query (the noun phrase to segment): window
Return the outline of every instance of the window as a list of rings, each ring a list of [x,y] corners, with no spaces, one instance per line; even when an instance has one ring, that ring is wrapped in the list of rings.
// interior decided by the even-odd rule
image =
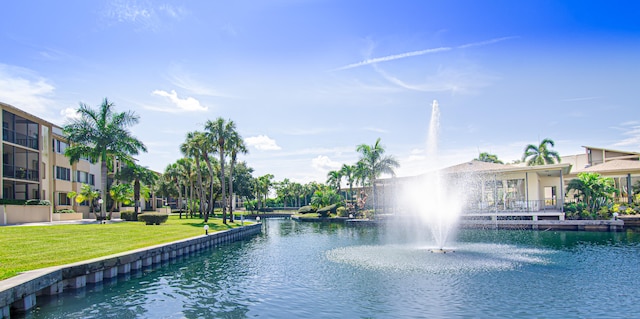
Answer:
[[[89,174],[89,183],[87,184],[94,186],[95,186],[95,175],[93,174]]]
[[[61,167],[56,166],[56,179],[71,181],[71,171],[69,168]]]
[[[66,149],[69,145],[66,143],[62,141],[54,139],[53,142],[54,151],[57,153],[61,154],[65,154],[64,153]]]
[[[63,192],[59,193],[58,194],[58,205],[71,205],[71,199],[67,197],[67,193],[61,193]]]

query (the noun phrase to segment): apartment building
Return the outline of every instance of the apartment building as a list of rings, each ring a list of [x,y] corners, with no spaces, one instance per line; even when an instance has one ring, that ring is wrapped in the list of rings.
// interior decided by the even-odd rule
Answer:
[[[2,144],[3,160],[1,185],[2,185],[2,199],[18,199],[23,200],[34,199],[47,200],[51,202],[53,211],[64,209],[73,209],[84,214],[84,218],[89,218],[89,203],[78,204],[67,196],[71,191],[79,192],[83,184],[89,184],[94,189],[100,185],[100,168],[98,163],[91,163],[88,159],[83,159],[72,165],[64,155],[64,151],[68,146],[61,127],[8,104],[0,102],[0,107],[2,111],[3,135]]]

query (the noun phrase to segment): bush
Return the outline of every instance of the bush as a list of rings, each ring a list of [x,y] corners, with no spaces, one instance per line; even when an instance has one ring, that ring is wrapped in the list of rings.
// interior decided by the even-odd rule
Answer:
[[[147,226],[148,225],[159,225],[167,221],[169,215],[168,214],[156,213],[143,213],[145,214],[140,214],[137,216],[137,220],[140,221],[145,222]]]
[[[0,204],[3,205],[25,205],[26,201],[27,200],[11,199],[0,199]]]
[[[72,209],[61,209],[63,210],[58,210],[53,213],[74,213],[76,212]]]
[[[338,207],[336,211],[338,217],[348,217],[349,213],[347,209],[344,207]]]
[[[323,207],[317,210],[319,217],[330,217],[328,216],[332,213],[335,214],[337,209],[337,205],[335,204],[334,204],[324,207]]]
[[[299,214],[316,213],[316,209],[314,207],[310,206],[303,206],[299,208],[297,212]]]
[[[121,212],[121,219],[127,221],[138,221],[138,215],[137,213],[132,211],[127,211],[129,212]]]

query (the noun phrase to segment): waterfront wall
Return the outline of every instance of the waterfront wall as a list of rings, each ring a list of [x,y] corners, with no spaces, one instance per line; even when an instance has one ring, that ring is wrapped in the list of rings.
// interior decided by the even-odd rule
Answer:
[[[66,289],[76,289],[124,274],[167,261],[201,250],[244,239],[262,232],[262,224],[254,224],[224,231],[159,245],[94,259],[71,264],[40,269],[26,272],[0,282],[0,319],[10,318],[11,313],[26,311],[36,306],[36,297],[43,295],[52,295],[60,293]]]

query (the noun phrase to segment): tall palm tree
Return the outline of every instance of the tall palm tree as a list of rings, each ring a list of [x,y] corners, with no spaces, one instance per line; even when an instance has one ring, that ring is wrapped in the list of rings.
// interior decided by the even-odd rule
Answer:
[[[199,207],[199,212],[202,217],[203,211],[203,196],[204,198],[203,189],[203,181],[201,172],[200,167],[200,161],[203,157],[201,152],[202,152],[204,140],[201,136],[202,132],[189,132],[184,143],[180,147],[182,154],[195,160],[195,171],[197,175],[198,186],[198,198],[200,202]]]
[[[521,160],[526,161],[528,166],[532,166],[549,164],[560,163],[560,157],[558,153],[554,151],[550,150],[550,147],[554,147],[555,145],[554,141],[548,138],[544,138],[538,146],[530,144],[525,147],[523,156]]]
[[[220,182],[222,190],[222,207],[223,223],[227,224],[227,217],[226,206],[227,202],[225,182],[225,156],[227,152],[226,144],[232,137],[235,131],[235,126],[234,122],[230,120],[228,122],[220,117],[213,121],[208,121],[204,124],[207,131],[208,136],[214,143],[217,147],[217,151],[219,155],[220,173]]]
[[[94,162],[101,161],[101,192],[102,196],[101,217],[105,217],[106,209],[108,164],[114,159],[118,159],[126,163],[133,163],[132,156],[136,155],[141,151],[147,152],[146,146],[131,134],[129,127],[139,122],[139,117],[132,111],[118,113],[114,111],[114,104],[105,98],[98,109],[93,109],[81,102],[77,111],[81,117],[64,126],[63,130],[68,139],[70,146],[65,150],[65,154],[69,159],[71,164],[77,162],[82,158],[88,158]]]
[[[347,197],[347,201],[353,200],[352,195],[353,185],[356,179],[356,167],[353,165],[343,164],[340,171],[341,171],[343,177],[345,177],[348,185],[349,187],[349,194]]]
[[[237,154],[247,154],[248,152],[247,148],[242,138],[238,132],[233,131],[227,143],[227,147],[230,154],[230,163],[229,186],[229,195],[230,199],[229,202],[230,222],[234,223],[233,210],[233,196],[234,198],[233,181],[234,171],[237,160]]]
[[[384,147],[380,144],[381,139],[379,137],[373,145],[361,144],[356,149],[361,155],[360,160],[359,161],[363,163],[367,173],[367,180],[372,186],[372,191],[374,210],[376,206],[376,193],[375,180],[383,174],[389,174],[393,176],[395,175],[394,167],[395,168],[399,167],[399,163],[391,156],[384,156],[385,151]]]
[[[134,191],[134,211],[137,215],[139,212],[141,192],[141,183],[148,186],[153,185],[158,178],[157,174],[145,167],[133,163],[133,164],[124,166],[120,170],[116,175],[116,179],[124,181],[133,183]]]
[[[194,181],[196,177],[196,172],[194,168],[194,161],[190,158],[186,157],[177,160],[176,163],[177,167],[177,171],[179,175],[179,179],[181,187],[185,189],[185,201],[188,203],[192,203],[194,200]],[[180,212],[180,219],[181,217],[182,209]],[[190,205],[187,209],[191,209]],[[182,206],[182,202],[180,205]]]
[[[326,183],[330,185],[337,190],[337,194],[340,195],[341,191],[342,171],[340,170],[331,170],[333,171],[329,171],[327,175],[327,179]]]

